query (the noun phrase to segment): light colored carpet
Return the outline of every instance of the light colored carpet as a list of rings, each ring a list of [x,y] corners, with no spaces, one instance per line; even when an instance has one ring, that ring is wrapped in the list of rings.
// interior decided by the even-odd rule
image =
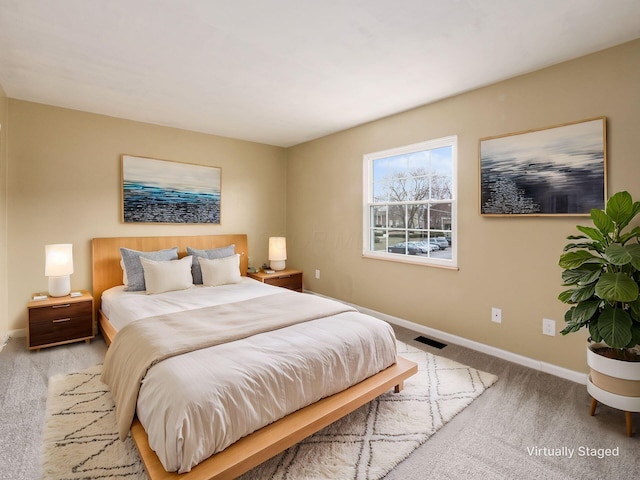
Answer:
[[[389,392],[246,474],[243,479],[283,478],[310,479],[328,478],[380,479],[496,381],[497,377],[398,342],[399,354],[419,363],[419,373],[405,382],[405,389],[399,395]],[[79,372],[50,378],[43,446],[43,478],[48,479],[115,478],[146,479],[145,473],[131,439],[123,443],[118,440],[113,402],[105,385],[100,382],[100,365]]]

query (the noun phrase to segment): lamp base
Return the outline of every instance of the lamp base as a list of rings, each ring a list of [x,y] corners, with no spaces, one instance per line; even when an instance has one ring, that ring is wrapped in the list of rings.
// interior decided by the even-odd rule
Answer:
[[[277,260],[271,260],[270,263],[270,268],[275,271],[280,271],[285,269],[286,267],[286,262],[283,260],[275,261]]]
[[[48,289],[50,297],[60,297],[65,296],[69,294],[71,290],[70,285],[70,275],[65,275],[63,276],[54,276],[48,277]]]

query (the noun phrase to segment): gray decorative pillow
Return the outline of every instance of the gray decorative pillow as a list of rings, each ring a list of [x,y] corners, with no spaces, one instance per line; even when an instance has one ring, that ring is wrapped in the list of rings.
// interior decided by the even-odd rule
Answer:
[[[161,261],[174,260],[178,258],[178,248],[174,247],[169,249],[147,252],[138,251],[121,247],[120,250],[122,259],[128,282],[125,286],[125,291],[142,291],[146,290],[144,275],[144,271],[141,263],[139,257],[143,257],[155,261]]]
[[[201,284],[203,283],[201,267],[198,257],[209,259],[215,259],[228,257],[235,254],[235,244],[231,244],[231,245],[224,247],[206,250],[198,249],[187,247],[187,254],[193,256],[192,270],[193,280],[193,284]]]

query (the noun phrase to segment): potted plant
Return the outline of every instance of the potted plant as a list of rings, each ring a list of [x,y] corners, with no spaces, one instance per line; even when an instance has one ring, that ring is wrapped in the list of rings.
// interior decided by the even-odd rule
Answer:
[[[640,411],[640,356],[637,351],[640,340],[640,226],[630,227],[631,223],[640,212],[640,202],[634,202],[630,194],[624,190],[615,194],[607,202],[604,210],[592,209],[590,213],[594,226],[576,226],[583,235],[571,235],[559,262],[562,272],[563,285],[571,287],[560,294],[558,298],[571,306],[565,315],[566,327],[560,332],[564,335],[584,329],[588,329],[591,342],[588,347],[587,358],[591,371],[588,386],[589,392],[593,397],[613,407],[628,411]],[[596,407],[592,402],[592,415]]]

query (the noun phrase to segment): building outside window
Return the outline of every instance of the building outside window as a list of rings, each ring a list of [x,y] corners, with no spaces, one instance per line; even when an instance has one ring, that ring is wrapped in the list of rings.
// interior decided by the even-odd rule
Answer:
[[[457,136],[451,136],[364,155],[364,224],[363,255],[367,257],[438,266],[457,267],[456,196]]]

